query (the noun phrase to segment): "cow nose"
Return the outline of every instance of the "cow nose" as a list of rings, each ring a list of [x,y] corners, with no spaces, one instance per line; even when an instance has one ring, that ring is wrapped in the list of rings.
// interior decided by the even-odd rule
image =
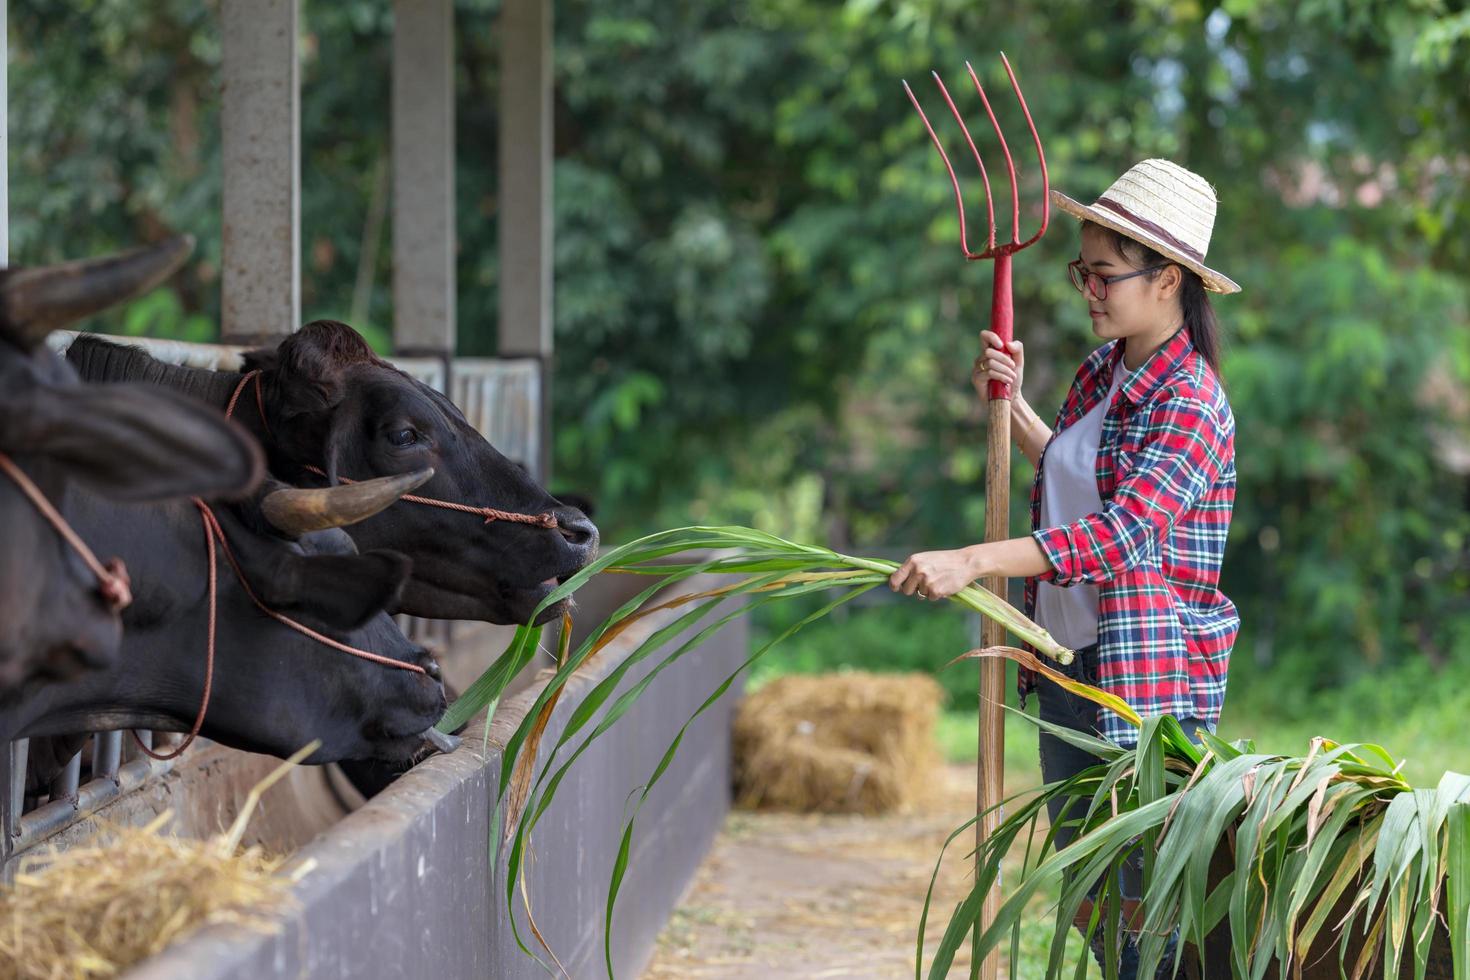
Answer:
[[[580,511],[574,508],[561,508],[556,511],[559,532],[568,543],[576,547],[593,547],[598,541],[598,531],[595,524]]]

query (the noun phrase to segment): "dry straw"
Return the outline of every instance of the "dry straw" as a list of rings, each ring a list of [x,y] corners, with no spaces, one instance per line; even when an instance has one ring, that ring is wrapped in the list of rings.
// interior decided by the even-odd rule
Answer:
[[[787,676],[766,685],[743,701],[734,724],[737,804],[748,808],[875,815],[914,807],[934,784],[940,763],[934,737],[935,722],[944,697],[941,687],[928,675],[855,672],[814,676]]]
[[[227,923],[262,931],[275,931],[281,914],[294,907],[290,886],[312,868],[309,861],[285,876],[279,872],[289,858],[266,855],[260,847],[240,848],[240,840],[260,795],[318,746],[313,742],[254,788],[230,830],[203,841],[168,837],[162,831],[173,815],[167,810],[143,828],[113,827],[94,846],[51,851],[24,859],[12,885],[0,891],[0,980],[82,980],[116,976],[203,925]]]

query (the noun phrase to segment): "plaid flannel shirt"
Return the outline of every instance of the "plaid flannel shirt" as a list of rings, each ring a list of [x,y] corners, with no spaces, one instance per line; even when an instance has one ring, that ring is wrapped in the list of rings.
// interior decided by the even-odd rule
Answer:
[[[1217,587],[1236,488],[1233,416],[1217,377],[1193,345],[1187,330],[1180,329],[1120,388],[1104,419],[1095,476],[1103,510],[1070,524],[1045,529],[1039,526],[1045,450],[1038,465],[1031,498],[1032,535],[1046,554],[1053,570],[1026,581],[1025,612],[1034,617],[1038,580],[1065,586],[1089,582],[1099,587],[1098,685],[1129,702],[1142,716],[1169,714],[1217,723],[1224,699],[1229,655],[1240,627],[1236,607]],[[1115,340],[1093,352],[1080,368],[1057,419],[1055,433],[1077,422],[1108,393],[1123,348]],[[1136,729],[1118,714],[1099,707],[1098,726],[1102,734],[1119,745],[1136,744]],[[1022,703],[1035,685],[1035,675],[1023,669],[1020,680]]]

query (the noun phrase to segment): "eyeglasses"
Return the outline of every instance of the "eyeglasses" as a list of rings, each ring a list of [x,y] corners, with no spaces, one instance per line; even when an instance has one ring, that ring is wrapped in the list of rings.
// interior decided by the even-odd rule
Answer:
[[[1108,288],[1110,284],[1141,276],[1167,267],[1171,263],[1163,263],[1129,273],[1106,277],[1086,270],[1083,265],[1082,260],[1078,259],[1068,263],[1069,276],[1074,287],[1084,295],[1090,290],[1098,300],[1107,300]]]

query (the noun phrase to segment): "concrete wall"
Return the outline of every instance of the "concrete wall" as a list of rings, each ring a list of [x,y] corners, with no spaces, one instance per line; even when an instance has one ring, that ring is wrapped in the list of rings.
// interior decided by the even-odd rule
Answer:
[[[451,755],[433,757],[298,852],[319,864],[295,889],[301,909],[272,937],[225,927],[209,928],[127,974],[131,980],[254,978],[265,976],[328,978],[526,978],[546,975],[513,941],[504,889],[504,854],[492,863],[487,847],[490,811],[501,756],[499,751],[544,684],[543,678],[502,705],[484,753],[480,728],[467,731],[463,746]],[[643,699],[577,763],[537,829],[528,884],[537,924],[570,977],[602,976],[602,929],[606,891],[628,796],[643,783],[683,722],[747,654],[746,626],[742,617],[677,666],[659,676]],[[652,944],[722,823],[729,804],[729,733],[736,688],[691,728],[677,757],[642,812],[614,924],[617,975],[634,978],[652,955]],[[556,739],[580,696],[632,651],[632,637],[609,648],[570,684],[547,730],[543,751]],[[602,576],[599,600],[584,589],[582,623],[592,623],[643,581],[631,576]],[[644,675],[653,663],[645,662],[624,683]],[[519,899],[514,913],[525,923]]]

